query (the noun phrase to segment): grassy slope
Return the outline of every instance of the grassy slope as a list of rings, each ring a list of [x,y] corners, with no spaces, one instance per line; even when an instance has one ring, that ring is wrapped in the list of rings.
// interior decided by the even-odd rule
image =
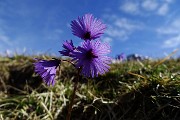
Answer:
[[[157,119],[162,120],[169,119],[176,120],[180,120],[180,95],[179,97],[180,89],[180,60],[169,60],[162,63],[158,61],[130,62],[119,64],[112,64],[110,72],[103,76],[93,79],[88,79],[84,78],[80,81],[73,109],[72,118],[74,120],[86,119],[91,120],[153,120]],[[70,96],[73,88],[73,80],[76,79],[76,73],[73,67],[67,63],[63,63],[60,70],[57,72],[56,83],[54,87],[48,87],[42,83],[41,78],[34,73],[33,60],[31,57],[21,56],[16,56],[12,58],[0,58],[0,120],[7,119],[35,120],[58,119],[62,120],[65,119]],[[50,57],[42,56],[45,60]]]

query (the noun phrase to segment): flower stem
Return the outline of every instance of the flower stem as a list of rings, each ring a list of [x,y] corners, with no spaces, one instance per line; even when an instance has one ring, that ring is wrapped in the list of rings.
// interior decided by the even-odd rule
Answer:
[[[72,108],[74,101],[75,97],[76,93],[75,95],[77,88],[79,79],[80,75],[79,76],[80,71],[78,68],[78,72],[77,79],[76,81],[75,79],[73,92],[71,96],[72,96],[71,99],[68,110],[68,114],[67,115],[66,120],[70,120],[72,109]]]

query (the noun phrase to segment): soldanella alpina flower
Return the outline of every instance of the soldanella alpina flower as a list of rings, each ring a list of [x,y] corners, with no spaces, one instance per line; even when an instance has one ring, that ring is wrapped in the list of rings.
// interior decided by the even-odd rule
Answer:
[[[80,68],[81,70],[81,74],[87,77],[97,77],[99,73],[101,75],[108,71],[110,67],[111,66],[107,65],[111,63],[111,58],[105,55],[108,54],[110,51],[110,47],[109,45],[105,43],[101,43],[99,40],[95,41],[91,41],[87,40],[89,41],[84,41],[82,44],[82,46],[77,47],[77,50],[73,52],[73,53],[72,57],[75,62],[76,67]]]
[[[59,51],[63,56],[67,56],[71,58],[73,58],[69,61],[68,59],[68,62],[72,63],[78,70],[81,70],[81,75],[83,75],[86,77],[96,77],[99,75],[105,74],[109,69],[110,68],[109,64],[111,63],[111,58],[106,55],[110,52],[110,47],[107,43],[102,43],[98,40],[94,40],[100,37],[104,32],[106,25],[102,23],[100,19],[94,18],[95,17],[91,14],[85,14],[84,16],[80,17],[79,16],[77,20],[72,20],[71,25],[72,33],[76,36],[84,40],[81,46],[75,47],[72,40],[66,40],[63,44],[63,50]],[[60,60],[53,60],[48,61],[44,60],[38,60],[38,61],[34,63],[35,67],[35,72],[36,72],[42,77],[46,84],[50,85],[50,84],[54,85],[55,81],[56,70],[60,63]],[[61,60],[63,61],[67,61],[67,60]]]
[[[82,17],[78,17],[78,19],[77,20],[73,20],[71,23],[72,33],[76,36],[82,39],[87,40],[93,40],[100,37],[103,34],[106,27],[106,25],[102,23],[99,19],[95,18],[94,18],[92,14],[86,14]]]
[[[95,40],[95,39],[100,38],[102,34],[103,34],[106,27],[106,25],[102,23],[100,19],[94,18],[95,17],[91,14],[85,14],[84,16],[80,17],[79,16],[77,20],[72,20],[71,25],[72,33],[76,36],[84,40],[81,46],[75,47],[72,40],[66,40],[63,44],[63,50],[58,52],[64,56],[66,56],[70,57],[70,60],[59,60],[55,59],[47,61],[48,60],[37,60],[34,64],[35,68],[35,72],[39,74],[47,85],[54,85],[55,83],[55,79],[57,67],[59,66],[61,61],[65,61],[71,63],[77,70],[77,80],[74,81],[74,89],[73,89],[71,101],[70,101],[67,115],[66,120],[70,120],[71,116],[72,108],[74,100],[76,93],[75,93],[78,88],[78,82],[81,78],[80,75],[82,75],[85,77],[91,77],[93,78],[99,76],[97,75],[102,75],[106,73],[109,69],[110,68],[109,64],[111,63],[111,58],[106,55],[111,52],[110,51],[110,47],[108,44],[100,42],[99,40]]]
[[[58,60],[48,60],[50,61],[44,60],[37,60],[34,64],[35,68],[35,72],[39,74],[47,85],[52,85],[50,84],[54,85],[55,84],[55,80],[56,70],[60,63],[60,61]]]
[[[71,53],[75,48],[71,39],[70,41],[66,40],[63,44],[63,46],[64,50],[60,51],[59,52],[64,56],[71,56]]]
[[[123,53],[121,53],[121,54],[117,56],[117,59],[121,61],[124,61],[126,59],[126,55]]]

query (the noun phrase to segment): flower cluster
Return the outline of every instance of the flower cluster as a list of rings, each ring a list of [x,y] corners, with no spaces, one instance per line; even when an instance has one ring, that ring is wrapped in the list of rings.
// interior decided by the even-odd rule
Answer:
[[[81,44],[81,46],[75,47],[72,40],[66,40],[63,44],[63,50],[59,51],[63,56],[67,56],[72,58],[71,62],[73,63],[76,68],[80,70],[80,74],[86,77],[96,77],[100,74],[101,75],[108,71],[110,67],[108,66],[111,62],[111,58],[105,55],[110,52],[110,46],[106,43],[102,43],[98,38],[103,34],[106,27],[106,25],[102,23],[99,19],[95,18],[94,18],[92,14],[86,14],[82,17],[78,17],[78,19],[76,20],[71,21],[71,27],[73,35],[74,35],[84,40]],[[39,60],[34,64],[35,66],[35,70],[43,79],[49,86],[50,84],[54,85],[55,78],[57,66],[61,63],[57,61],[59,60],[52,60],[48,61],[44,60]]]

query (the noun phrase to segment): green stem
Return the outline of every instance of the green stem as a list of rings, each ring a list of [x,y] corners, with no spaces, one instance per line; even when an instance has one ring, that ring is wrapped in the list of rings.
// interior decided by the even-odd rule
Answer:
[[[75,95],[77,88],[79,79],[80,75],[79,76],[80,70],[78,70],[77,80],[75,80],[74,87],[71,99],[68,110],[68,114],[67,115],[66,120],[70,120],[71,117],[72,107],[74,103],[75,96],[76,94]]]

